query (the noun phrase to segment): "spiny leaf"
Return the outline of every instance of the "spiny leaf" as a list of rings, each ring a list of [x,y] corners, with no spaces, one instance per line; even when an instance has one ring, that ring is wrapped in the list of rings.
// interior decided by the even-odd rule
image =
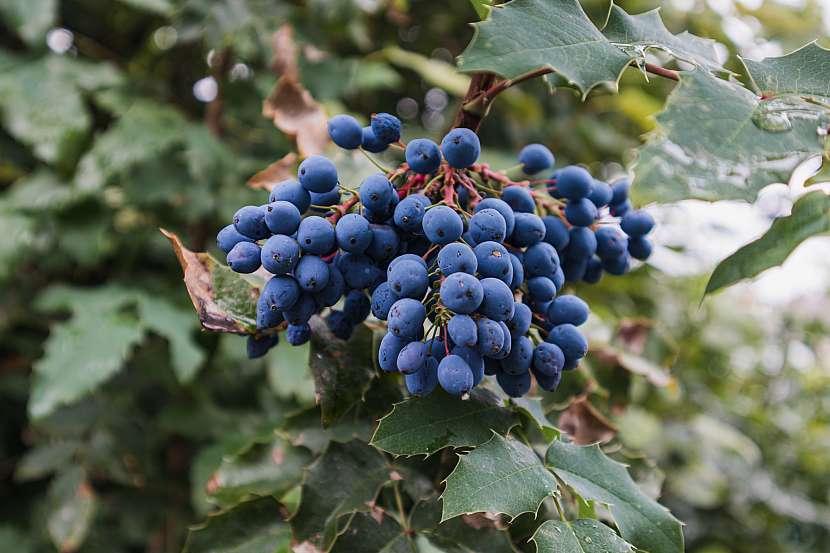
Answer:
[[[595,520],[587,519],[565,521],[547,520],[538,528],[531,538],[536,546],[537,553],[555,552],[560,553],[628,553],[634,550],[632,546],[620,537],[609,527]]]
[[[279,502],[270,497],[265,497],[240,504],[233,508],[211,514],[204,523],[190,528],[185,546],[182,553],[271,553],[287,551],[291,541],[291,537],[288,525],[284,522]]]
[[[490,18],[475,25],[475,34],[471,42],[459,58],[459,68],[465,72],[489,71],[509,79],[517,77],[545,67],[550,68],[574,85],[584,94],[601,83],[609,82],[615,86],[621,74],[631,61],[631,57],[609,42],[590,20],[576,0],[514,0],[502,6],[494,6]]]
[[[247,279],[220,263],[209,254],[189,251],[182,243],[176,234],[161,229],[162,234],[170,240],[184,273],[184,282],[202,325],[206,330],[242,334],[253,334],[256,328],[256,303],[260,290]]]
[[[705,293],[709,294],[733,284],[741,280],[754,277],[769,268],[781,265],[797,246],[809,237],[830,232],[830,197],[822,191],[813,191],[803,196],[796,201],[789,216],[777,218],[767,232],[760,238],[742,247],[724,260],[717,266],[707,284]]]
[[[68,552],[74,551],[82,545],[90,528],[97,504],[96,495],[87,480],[85,472],[80,466],[71,466],[51,482],[49,490],[50,511],[47,522],[47,530],[52,541],[59,551]]]
[[[760,189],[773,182],[787,182],[794,168],[806,159],[823,153],[826,147],[823,137],[817,131],[825,117],[818,108],[805,112],[800,105],[773,105],[768,102],[781,102],[775,99],[761,101],[751,92],[735,83],[720,79],[701,69],[682,73],[680,82],[669,97],[665,110],[656,117],[660,127],[640,151],[635,167],[637,192],[648,199],[675,200],[691,197],[713,200],[734,198],[752,201]],[[799,117],[788,117],[797,111]],[[787,123],[780,127],[783,118]]]
[[[645,50],[652,48],[664,50],[676,58],[716,71],[724,71],[716,53],[714,40],[699,37],[686,32],[675,35],[668,31],[660,17],[659,8],[635,15],[630,15],[617,5],[612,5],[607,22],[602,32],[611,42],[645,63]]]
[[[748,72],[755,90],[765,95],[796,93],[830,97],[830,50],[822,48],[816,42],[812,42],[799,49],[784,56],[767,58],[757,61],[741,58]]]
[[[354,441],[344,444],[332,442],[325,453],[310,466],[302,485],[302,498],[299,509],[290,520],[295,541],[328,551],[338,535],[347,529],[354,513],[368,510],[382,486],[390,480],[391,469],[379,452],[364,443]]]
[[[684,547],[681,523],[666,509],[644,494],[633,481],[623,465],[607,457],[596,444],[583,447],[555,440],[548,450],[546,460],[555,474],[585,498],[607,504],[624,538],[636,547],[654,553],[681,553]]]
[[[560,430],[553,425],[548,419],[543,407],[541,398],[535,397],[523,397],[521,398],[511,398],[510,403],[515,409],[522,414],[538,428],[546,440],[550,441],[560,435]]]
[[[536,513],[543,500],[555,492],[557,488],[556,479],[545,467],[532,449],[511,437],[505,438],[494,432],[491,439],[467,454],[461,455],[455,468],[445,481],[445,489],[442,496],[443,506],[442,521],[467,513],[484,512],[503,513],[513,518],[523,513]]]
[[[476,446],[489,440],[493,431],[503,434],[518,423],[517,417],[502,406],[500,400],[491,391],[477,387],[466,401],[460,401],[439,389],[424,398],[413,397],[395,405],[390,413],[381,419],[371,443],[377,447],[395,455],[430,455],[446,447]]]
[[[418,533],[418,545],[420,553],[515,553],[516,549],[512,546],[509,532],[496,526],[499,517],[491,515],[462,516],[441,522],[442,508],[438,498],[434,496],[415,503],[410,518],[411,527]]]
[[[412,553],[413,551],[410,541],[399,524],[392,518],[381,511],[375,515],[364,513],[357,513],[352,520],[347,530],[340,535],[332,548],[330,553],[360,553],[367,552],[392,553]]]

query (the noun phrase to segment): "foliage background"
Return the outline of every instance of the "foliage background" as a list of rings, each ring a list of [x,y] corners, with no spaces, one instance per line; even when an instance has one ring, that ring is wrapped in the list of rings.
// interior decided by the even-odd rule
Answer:
[[[214,249],[213,236],[239,206],[260,201],[263,193],[245,187],[246,178],[291,150],[293,144],[260,113],[276,78],[270,67],[272,32],[289,22],[299,46],[301,81],[329,113],[405,112],[404,97],[415,101],[419,114],[406,120],[407,134],[441,136],[466,86],[449,64],[468,42],[476,15],[469,3],[390,0],[214,0],[179,2],[166,0],[6,0],[0,4],[0,397],[3,407],[0,422],[0,549],[35,552],[77,548],[81,551],[179,551],[191,526],[214,507],[204,492],[218,457],[241,439],[291,421],[298,434],[317,428],[313,413],[313,390],[302,350],[281,347],[260,362],[244,359],[244,339],[199,333],[174,255],[157,228],[175,230],[192,250]],[[755,287],[741,286],[698,304],[709,267],[676,234],[705,233],[718,222],[683,220],[680,208],[659,211],[675,234],[663,233],[672,254],[692,258],[691,269],[676,277],[650,266],[584,291],[596,313],[590,328],[592,343],[601,344],[594,369],[601,386],[590,399],[610,420],[613,447],[632,464],[635,477],[686,523],[687,549],[698,553],[830,550],[830,405],[826,297],[786,295],[786,301],[760,301]],[[585,104],[567,90],[550,95],[541,81],[531,81],[499,99],[480,131],[488,157],[507,166],[520,145],[536,141],[550,145],[560,163],[583,162],[602,175],[621,171],[673,84],[627,72],[618,95],[596,91]],[[830,6],[817,2],[683,2],[664,4],[662,14],[670,29],[714,37],[730,51],[756,58],[784,53],[826,32]],[[213,75],[222,101],[202,102],[194,96],[194,84]],[[585,381],[576,380],[547,400],[557,413],[565,409]],[[606,2],[582,2],[596,23],[603,20]],[[659,2],[622,2],[630,13],[645,11]],[[602,363],[620,349],[637,361]],[[582,417],[589,430],[610,432],[601,422]]]

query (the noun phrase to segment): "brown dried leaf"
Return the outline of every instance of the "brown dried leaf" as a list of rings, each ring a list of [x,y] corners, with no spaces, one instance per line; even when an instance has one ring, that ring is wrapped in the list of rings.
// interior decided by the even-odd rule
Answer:
[[[184,273],[184,280],[186,288],[204,329],[211,331],[241,334],[254,334],[256,329],[256,304],[260,289],[240,274],[235,273],[205,252],[194,252],[185,248],[177,235],[160,228],[161,233],[170,240]]]
[[[284,24],[273,34],[271,42],[273,54],[271,61],[271,68],[276,74],[286,76],[296,81],[299,77],[299,73],[297,61],[297,50],[294,38],[293,28],[288,24]]]
[[[263,115],[273,120],[276,127],[286,134],[296,140],[298,152],[304,157],[321,153],[324,149],[328,142],[327,123],[327,117],[321,105],[315,101],[309,92],[295,79],[288,76],[282,76],[277,82],[272,92],[263,104]]]
[[[560,416],[558,423],[559,428],[571,436],[574,443],[581,445],[609,442],[616,434],[618,429],[609,421],[584,397],[577,397]]]
[[[619,323],[618,335],[623,345],[631,352],[640,355],[644,350],[649,335],[653,326],[651,321],[639,319],[625,319]]]
[[[607,346],[592,350],[592,354],[603,363],[617,367],[637,375],[643,376],[653,385],[659,387],[674,387],[676,384],[674,377],[663,368],[653,363],[644,357],[613,348],[614,347]]]
[[[294,178],[296,173],[297,154],[291,152],[252,176],[247,182],[250,187],[256,189],[261,189],[270,192],[277,183],[285,180]]]

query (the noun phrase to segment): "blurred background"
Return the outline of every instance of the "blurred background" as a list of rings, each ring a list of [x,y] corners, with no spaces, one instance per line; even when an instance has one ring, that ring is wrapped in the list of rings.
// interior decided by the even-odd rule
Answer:
[[[217,505],[205,484],[221,464],[221,449],[242,431],[272,426],[301,409],[313,411],[313,389],[302,348],[279,347],[263,360],[247,361],[240,337],[203,334],[181,281],[181,270],[159,226],[176,232],[190,249],[215,252],[214,235],[241,205],[263,202],[265,193],[245,185],[249,177],[291,151],[293,144],[261,111],[281,69],[274,61],[274,32],[288,24],[294,39],[278,44],[277,53],[294,48],[301,83],[329,115],[349,111],[365,121],[372,112],[394,112],[405,122],[405,138],[418,135],[440,137],[451,122],[468,82],[451,64],[470,39],[476,15],[470,3],[409,0],[0,0],[0,498],[0,551],[179,552],[187,529]],[[572,400],[587,383],[576,379],[547,400],[628,459],[639,482],[686,523],[687,550],[698,553],[830,551],[830,277],[830,245],[825,237],[808,241],[781,267],[700,303],[706,278],[718,260],[765,230],[774,216],[788,211],[789,198],[773,185],[756,204],[687,202],[649,207],[660,221],[654,261],[625,277],[578,289],[596,312],[589,323],[595,391],[577,418]],[[550,94],[541,81],[531,81],[499,98],[480,131],[486,159],[506,168],[526,142],[543,142],[555,152],[558,164],[585,163],[599,176],[621,174],[671,89],[673,83],[627,71],[618,94],[596,90],[584,104],[569,89]],[[790,0],[676,0],[670,2],[622,1],[629,14],[660,6],[668,28],[715,38],[730,70],[742,72],[736,54],[755,59],[786,53],[816,38],[830,47],[830,2]],[[605,20],[607,1],[581,2],[596,24]]]

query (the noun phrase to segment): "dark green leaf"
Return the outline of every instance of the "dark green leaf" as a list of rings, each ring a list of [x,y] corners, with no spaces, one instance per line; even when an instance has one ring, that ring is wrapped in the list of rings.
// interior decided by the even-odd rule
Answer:
[[[168,340],[173,368],[180,382],[189,382],[194,378],[198,369],[204,361],[205,355],[193,338],[195,327],[192,315],[174,306],[167,302],[145,294],[139,294],[137,297],[139,312],[142,323],[147,329],[164,337]]]
[[[798,199],[793,206],[792,213],[785,217],[777,217],[767,232],[760,238],[742,247],[724,260],[717,266],[707,284],[705,294],[711,293],[747,278],[751,278],[772,267],[781,265],[795,248],[809,237],[830,232],[830,196],[821,191],[813,191]]]
[[[492,0],[470,0],[471,4],[479,18],[483,20],[487,18],[492,8]]]
[[[96,508],[96,497],[86,478],[84,470],[78,466],[72,466],[56,477],[52,482],[49,489],[49,500],[50,510],[47,522],[47,528],[50,538],[59,551],[72,551],[78,548],[84,541],[90,528]]]
[[[22,481],[35,480],[49,475],[59,470],[71,460],[80,447],[81,442],[72,440],[73,441],[59,441],[38,446],[27,451],[17,464],[15,470],[15,480]]]
[[[271,388],[279,397],[287,399],[293,398],[304,404],[312,404],[315,398],[314,384],[309,368],[310,345],[307,343],[300,346],[293,346],[286,340],[281,340],[277,346],[273,348],[267,358],[268,380]]]
[[[182,553],[289,553],[290,549],[291,537],[288,525],[284,522],[279,503],[273,498],[265,497],[237,505],[236,507],[210,515],[204,524],[191,527]]]
[[[518,423],[517,417],[501,405],[500,399],[487,389],[478,388],[470,394],[469,400],[461,400],[446,393],[439,389],[424,398],[413,397],[395,405],[390,413],[381,419],[371,443],[377,447],[395,455],[430,455],[446,447],[476,446],[489,440],[493,431],[503,434]]]
[[[445,489],[442,496],[443,504],[442,521],[465,513],[490,512],[503,513],[513,518],[523,513],[536,513],[543,500],[557,490],[556,480],[532,450],[524,444],[510,437],[505,438],[495,433],[490,440],[467,454],[461,455],[455,468],[445,481]]]
[[[511,398],[510,402],[515,409],[535,425],[540,431],[546,440],[550,441],[560,435],[560,430],[553,425],[548,419],[543,406],[541,398],[535,397],[523,397],[521,398]]]
[[[825,49],[813,42],[799,49],[784,56],[768,58],[757,61],[742,58],[756,91],[767,96],[792,93],[830,97],[830,50]]]
[[[482,515],[471,517],[458,517],[441,522],[442,507],[437,496],[416,503],[411,515],[411,527],[419,533],[418,545],[420,553],[430,553],[437,551],[444,553],[515,553],[516,549],[512,546],[509,532],[496,528],[495,521]]]
[[[598,521],[589,519],[566,521],[549,520],[543,523],[534,534],[531,539],[536,545],[537,553],[555,552],[560,553],[628,553],[633,551],[632,547],[615,533],[612,529]]]
[[[46,32],[54,26],[57,9],[57,0],[4,0],[0,5],[0,18],[6,21],[7,25],[17,33],[24,41],[33,46],[43,45],[46,41]]]
[[[309,362],[321,411],[322,422],[325,427],[331,425],[361,401],[375,374],[372,358],[372,331],[364,325],[358,325],[349,341],[340,340],[333,335],[320,317],[316,316],[311,319],[312,332],[310,358]]]
[[[669,511],[647,496],[639,489],[627,472],[625,466],[607,457],[596,444],[582,447],[555,440],[547,452],[547,462],[558,477],[588,500],[594,500],[607,504],[624,538],[636,547],[654,553],[679,553],[685,550],[681,524]]]
[[[680,82],[670,96],[664,111],[657,116],[660,127],[641,150],[635,167],[637,191],[642,197],[665,200],[676,200],[692,197],[713,200],[734,198],[752,201],[760,189],[773,182],[787,182],[794,168],[806,159],[820,154],[825,150],[824,140],[817,131],[824,117],[818,108],[806,112],[800,105],[776,106],[768,103],[776,100],[760,100],[751,92],[737,84],[716,78],[707,71],[698,69],[682,73]],[[788,121],[787,128],[777,126],[783,116]],[[798,113],[798,117],[788,118],[791,113]]]
[[[610,83],[615,86],[621,74],[631,61],[631,57],[609,42],[590,20],[576,0],[515,0],[502,6],[494,7],[488,20],[475,24],[476,32],[471,42],[459,58],[459,68],[466,72],[489,71],[509,79],[514,78],[544,67],[551,68],[585,94],[600,83]]]
[[[315,406],[288,417],[281,431],[288,435],[295,446],[302,446],[310,450],[315,454],[321,454],[326,448],[331,440],[343,443],[355,440],[367,441],[371,433],[371,427],[368,421],[361,417],[343,417],[334,424],[324,428],[320,424],[321,416],[319,406]]]
[[[332,442],[325,453],[310,466],[302,485],[302,497],[299,509],[290,520],[295,539],[299,542],[306,542],[319,549],[328,550],[338,535],[348,527],[353,514],[360,511],[367,511],[383,485],[390,481],[390,467],[382,455],[372,447],[357,441],[344,444]]]
[[[366,552],[389,553],[413,553],[413,549],[409,538],[404,534],[403,529],[395,520],[381,512],[376,515],[364,513],[358,513],[353,517],[347,530],[337,538],[331,553],[361,553]]]

